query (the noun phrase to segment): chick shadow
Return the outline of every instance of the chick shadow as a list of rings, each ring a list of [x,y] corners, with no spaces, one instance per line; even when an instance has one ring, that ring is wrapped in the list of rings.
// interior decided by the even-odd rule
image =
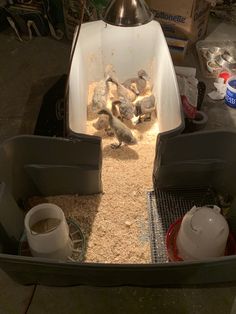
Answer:
[[[53,199],[53,203],[60,207],[63,211],[67,219],[73,219],[79,226],[83,234],[84,240],[84,244],[82,257],[82,261],[85,262],[86,260],[86,256],[88,248],[89,239],[91,235],[94,222],[96,216],[100,205],[103,194],[101,192],[100,194],[86,195],[79,196],[79,200],[69,203],[69,201],[72,196],[68,195],[61,197],[57,197]],[[46,198],[42,196],[35,196],[26,201],[24,209],[25,215],[32,207],[42,203],[47,203],[51,202]],[[72,209],[73,205],[75,210],[74,209],[72,213]],[[69,208],[67,207],[72,206]]]
[[[129,159],[135,160],[139,159],[139,156],[137,152],[129,146],[125,144],[123,144],[118,148],[116,149],[111,147],[111,144],[108,144],[104,146],[103,151],[103,158],[111,158],[123,160],[131,160]],[[92,134],[95,136],[97,136],[102,138],[103,139],[113,139],[112,143],[117,143],[117,141],[114,135],[109,135],[103,130],[99,131],[97,131]]]
[[[123,145],[116,149],[112,148],[110,145],[106,145],[103,149],[103,158],[111,158],[123,160],[137,160],[139,159],[139,155],[138,154],[135,150],[130,147],[126,145]],[[114,141],[115,143],[115,140]]]

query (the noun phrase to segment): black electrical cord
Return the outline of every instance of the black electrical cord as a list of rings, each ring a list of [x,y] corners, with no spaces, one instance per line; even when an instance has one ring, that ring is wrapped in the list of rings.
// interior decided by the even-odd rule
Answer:
[[[27,314],[31,305],[36,291],[37,285],[34,285],[34,286],[30,299],[26,309],[24,313],[25,314]]]
[[[72,48],[69,61],[69,65],[68,70],[66,82],[64,96],[64,128],[63,132],[64,137],[66,137],[67,123],[67,105],[69,90],[69,82],[71,69],[74,55],[78,40],[82,23],[83,23],[84,16],[86,4],[87,1],[85,0],[81,0],[82,4],[80,20],[79,22],[77,31],[75,37],[73,41]]]

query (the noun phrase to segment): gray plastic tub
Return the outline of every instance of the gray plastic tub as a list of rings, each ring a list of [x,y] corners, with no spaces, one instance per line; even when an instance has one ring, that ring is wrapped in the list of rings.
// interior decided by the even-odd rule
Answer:
[[[17,251],[19,240],[24,229],[23,224],[24,216],[21,206],[25,199],[32,195],[47,195],[71,193],[93,194],[102,192],[101,172],[102,164],[101,144],[99,138],[86,136],[72,140],[31,136],[19,136],[4,142],[0,149],[0,267],[14,279],[18,282],[24,284],[40,284],[58,286],[80,285],[107,286],[129,285],[142,286],[201,285],[236,281],[236,256],[230,256],[199,262],[162,263],[140,265],[132,264],[109,264],[87,263],[63,262],[55,260],[18,256]],[[181,186],[189,186],[208,182],[217,188],[226,190],[234,194],[236,189],[234,183],[236,167],[235,163],[236,149],[236,133],[230,132],[197,133],[189,135],[159,136],[157,142],[157,154],[154,166],[154,181],[156,187]],[[232,222],[236,222],[236,216],[232,215]],[[86,184],[81,184],[81,176]],[[187,144],[189,149],[183,149]]]

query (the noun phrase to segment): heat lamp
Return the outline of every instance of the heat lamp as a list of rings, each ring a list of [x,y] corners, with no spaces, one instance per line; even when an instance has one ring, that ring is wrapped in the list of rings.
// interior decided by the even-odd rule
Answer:
[[[112,25],[124,27],[131,27],[143,25],[149,22],[153,19],[153,15],[149,8],[144,0],[112,0],[108,5],[105,11],[103,18],[104,22]]]

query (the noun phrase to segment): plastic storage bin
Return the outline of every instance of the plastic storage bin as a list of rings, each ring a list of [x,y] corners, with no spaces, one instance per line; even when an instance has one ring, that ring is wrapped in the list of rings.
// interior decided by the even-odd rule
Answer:
[[[104,71],[107,64],[113,65],[118,77],[121,82],[130,77],[134,77],[140,69],[146,70],[150,77],[153,85],[153,94],[155,95],[159,129],[161,133],[175,130],[178,132],[183,129],[183,121],[181,111],[181,105],[176,77],[172,61],[167,44],[160,25],[158,21],[153,21],[141,26],[135,27],[118,27],[106,24],[102,21],[97,21],[83,24],[79,36],[73,59],[70,77],[70,88],[68,110],[68,130],[74,133],[86,133],[86,129],[88,94],[88,87],[92,82],[96,82],[104,78]]]
[[[17,251],[20,237],[24,229],[24,215],[19,205],[29,196],[39,194],[44,195],[68,193],[99,193],[102,189],[100,178],[101,164],[101,153],[99,141],[95,143],[92,138],[76,140],[72,140],[31,136],[19,136],[6,141],[0,148],[0,240],[0,267],[14,279],[23,284],[39,284],[61,286],[82,284],[100,286],[114,286],[125,285],[148,286],[203,284],[231,282],[236,280],[236,256],[230,256],[197,262],[163,263],[138,265],[130,264],[106,264],[65,262],[41,258],[18,256]],[[191,165],[187,167],[189,159],[194,152],[190,151],[189,156],[184,155],[181,145],[188,145],[193,134],[164,139],[172,145],[161,152],[167,162],[162,166],[163,160],[156,160],[154,170],[159,167],[158,185],[159,179],[165,186],[174,185],[182,186],[209,182],[216,188],[222,187],[230,193],[235,193],[235,185],[232,185],[236,171],[234,156],[236,137],[236,133],[227,132],[216,134],[206,134],[200,133],[194,141],[195,143],[202,138],[208,141],[225,143],[223,150],[216,156],[221,159],[214,162],[208,158],[215,155],[216,151],[204,150],[204,157],[196,153],[199,158],[198,167]],[[89,182],[94,184],[84,186],[79,178],[81,173],[87,176]],[[236,215],[232,212],[231,222],[236,224]],[[207,169],[207,175],[211,174],[211,181],[207,180],[205,173]],[[177,164],[171,162],[175,157]],[[223,171],[229,169],[224,176]],[[170,182],[171,170],[173,178]],[[182,164],[178,163],[181,158]]]
[[[65,262],[41,258],[18,256],[17,251],[20,237],[24,229],[24,214],[20,208],[25,199],[32,195],[80,194],[93,194],[102,192],[101,172],[102,164],[101,138],[86,135],[85,125],[86,117],[87,89],[90,81],[102,79],[104,66],[108,63],[113,63],[121,78],[134,74],[140,66],[150,71],[154,86],[154,92],[157,99],[157,109],[160,128],[160,133],[157,138],[156,154],[153,170],[154,188],[165,188],[176,186],[183,187],[209,185],[216,189],[236,195],[235,180],[236,163],[235,159],[236,139],[236,132],[201,132],[182,135],[183,123],[176,80],[168,49],[159,24],[154,21],[141,27],[145,32],[139,35],[139,28],[125,29],[119,28],[119,34],[113,26],[106,26],[103,22],[99,21],[83,25],[73,62],[70,80],[69,111],[68,129],[77,135],[75,139],[66,139],[31,136],[21,136],[13,138],[3,143],[0,148],[0,267],[14,279],[23,284],[39,284],[58,286],[65,286],[82,284],[98,286],[111,286],[128,285],[145,286],[190,285],[220,283],[236,281],[236,256],[230,256],[197,262],[142,264],[106,264]],[[127,36],[127,48],[130,52],[130,57],[127,61],[127,52],[121,42]],[[236,214],[232,212],[231,223],[236,225]],[[112,52],[113,48],[119,50],[119,59]],[[99,32],[99,36],[93,34],[96,28]],[[84,34],[83,29],[89,31]]]

